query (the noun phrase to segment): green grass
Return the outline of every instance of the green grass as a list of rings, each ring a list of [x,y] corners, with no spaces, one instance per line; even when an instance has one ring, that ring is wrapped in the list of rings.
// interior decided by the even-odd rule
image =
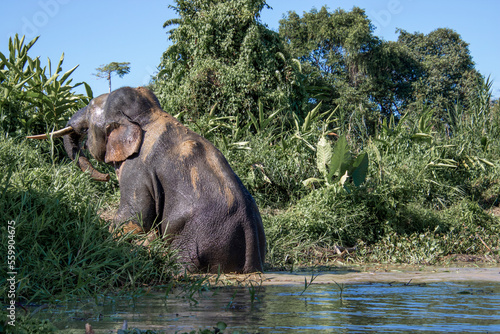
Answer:
[[[335,258],[331,254],[334,246],[357,246],[357,252],[347,257],[347,261],[423,264],[445,263],[454,253],[482,257],[489,262],[498,262],[500,258],[500,218],[489,212],[500,205],[500,151],[498,145],[483,146],[477,129],[456,129],[455,135],[450,137],[444,130],[431,131],[433,119],[425,128],[429,136],[414,135],[423,131],[422,119],[409,116],[396,127],[359,142],[351,142],[353,152],[367,152],[370,160],[366,181],[358,188],[348,182],[348,190],[339,192],[339,188],[316,184],[314,189],[300,188],[298,182],[317,175],[314,159],[315,152],[296,142],[283,155],[281,147],[273,147],[268,141],[255,139],[250,141],[250,146],[254,143],[257,152],[262,151],[262,167],[269,175],[297,173],[289,184],[294,196],[274,214],[263,215],[268,243],[268,267],[293,269],[299,266],[321,265]],[[490,124],[489,128],[483,128],[481,136],[498,140],[498,130]],[[285,172],[276,167],[280,161],[292,161],[301,160]],[[283,186],[275,187],[269,182],[263,188],[267,195],[280,190]],[[311,133],[308,140],[314,144],[320,137],[320,133]],[[265,212],[272,212],[273,205],[260,202]],[[258,200],[264,191],[253,187],[254,194]],[[248,161],[243,158],[231,163],[239,166]],[[256,153],[244,152],[250,158]],[[492,121],[497,116],[492,108]]]
[[[500,253],[500,219],[487,212],[499,204],[498,186],[500,178],[500,169],[498,165],[490,166],[478,162],[474,166],[440,167],[430,167],[430,161],[438,161],[425,143],[413,143],[408,139],[399,139],[397,145],[406,147],[404,151],[383,155],[379,161],[370,165],[369,177],[361,187],[339,192],[336,188],[323,186],[313,190],[275,215],[266,215],[264,219],[269,246],[268,263],[273,268],[290,268],[302,265],[309,266],[318,264],[317,260],[332,250],[334,246],[357,246],[357,252],[350,260],[358,262],[371,262],[425,264],[435,264],[445,261],[450,254],[487,255],[493,261],[498,261]],[[373,155],[373,149],[367,148],[368,152]]]
[[[119,290],[136,289],[145,285],[162,283],[170,280],[176,269],[174,262],[175,257],[171,251],[166,251],[158,244],[149,251],[141,247],[134,246],[125,238],[116,241],[108,231],[107,224],[99,218],[98,209],[112,197],[113,185],[96,183],[67,160],[60,162],[54,161],[47,147],[33,147],[38,144],[10,139],[0,139],[0,212],[1,228],[0,253],[7,254],[7,222],[15,221],[15,250],[17,278],[17,301],[23,304],[32,301],[52,301],[77,296],[89,296]],[[1,266],[0,278],[1,294],[6,299],[6,266]]]

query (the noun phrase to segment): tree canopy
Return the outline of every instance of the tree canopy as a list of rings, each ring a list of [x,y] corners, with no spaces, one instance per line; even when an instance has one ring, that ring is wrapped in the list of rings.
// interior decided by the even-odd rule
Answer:
[[[438,29],[426,35],[419,33],[412,34],[400,29],[397,42],[384,41],[374,35],[374,28],[363,9],[355,7],[350,11],[338,9],[330,13],[325,6],[318,10],[314,9],[300,16],[293,11],[280,21],[280,34],[287,44],[291,55],[301,60],[306,67],[308,92],[325,101],[328,107],[340,105],[347,106],[361,106],[371,108],[385,115],[404,112],[404,108],[416,101],[422,101],[444,112],[450,101],[465,103],[474,93],[478,81],[481,77],[474,67],[467,44],[461,38],[459,34],[449,29]]]
[[[100,67],[96,68],[97,73],[93,75],[99,78],[104,78],[108,80],[109,84],[109,92],[111,92],[111,78],[113,74],[113,73],[117,75],[121,78],[126,74],[130,73],[130,62],[112,62],[106,65],[101,65]]]
[[[479,82],[484,79],[475,69],[468,47],[457,32],[450,29],[438,29],[426,35],[399,30],[398,41],[385,41],[374,35],[374,28],[363,9],[356,7],[349,11],[338,9],[331,11],[326,7],[305,12],[301,16],[291,10],[280,22],[279,33],[270,30],[259,20],[260,12],[268,6],[264,0],[177,0],[173,8],[179,17],[165,22],[172,45],[164,52],[153,87],[163,106],[173,114],[184,112],[193,115],[213,114],[218,116],[257,114],[260,100],[268,114],[275,110],[281,110],[285,113],[300,115],[321,101],[324,110],[340,106],[343,114],[361,113],[364,122],[372,129],[382,116],[405,114],[410,106],[423,104],[437,110],[435,114],[444,120],[450,103],[458,103],[466,107],[475,96]]]
[[[304,64],[303,68],[308,77],[308,91],[314,93],[317,87],[322,93],[319,97],[330,106],[341,103],[356,105],[369,102],[366,96],[369,91],[368,70],[370,58],[370,53],[379,41],[373,34],[373,27],[362,9],[355,8],[350,12],[339,9],[330,14],[326,7],[322,7],[318,12],[315,8],[301,17],[292,11],[280,23],[280,34],[286,42],[293,57],[297,57]]]
[[[164,27],[174,26],[168,33],[173,44],[164,52],[159,68],[159,72],[154,84],[154,88],[163,106],[172,113],[184,111],[197,115],[211,112],[217,115],[257,114],[259,100],[269,109],[295,110],[300,108],[305,97],[300,84],[300,74],[296,69],[297,65],[288,54],[278,34],[272,31],[259,21],[260,11],[268,5],[262,0],[238,0],[228,1],[206,0],[177,0],[173,8],[180,17],[165,22]]]
[[[398,43],[404,46],[422,68],[421,73],[413,84],[413,96],[416,100],[425,102],[438,110],[438,116],[444,117],[450,103],[457,103],[467,107],[474,96],[480,82],[483,78],[475,68],[467,43],[463,41],[458,33],[448,28],[439,28],[426,35],[421,33],[410,33],[400,29]]]

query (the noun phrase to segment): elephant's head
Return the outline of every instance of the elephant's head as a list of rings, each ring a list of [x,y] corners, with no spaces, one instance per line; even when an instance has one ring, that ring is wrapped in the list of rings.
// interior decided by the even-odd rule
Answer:
[[[116,166],[121,162],[139,152],[142,143],[143,133],[142,127],[150,122],[155,112],[161,109],[157,100],[153,93],[147,89],[142,87],[136,88],[124,87],[110,93],[102,95],[94,99],[85,107],[81,109],[70,118],[65,129],[51,133],[55,137],[64,135],[64,147],[69,157],[73,160],[78,156],[78,164],[82,170],[89,170],[93,178],[100,181],[109,181],[109,175],[98,172],[81,152],[81,144],[86,135],[86,147],[94,158]],[[27,137],[30,138],[43,139],[48,137],[42,135]]]

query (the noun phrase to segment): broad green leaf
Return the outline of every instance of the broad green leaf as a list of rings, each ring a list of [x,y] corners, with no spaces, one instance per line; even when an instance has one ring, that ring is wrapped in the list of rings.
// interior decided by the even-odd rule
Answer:
[[[44,83],[44,87],[47,87],[52,81],[56,80],[56,78],[60,75],[56,73],[57,74],[55,74],[51,77]]]
[[[482,158],[478,158],[479,161],[484,163],[484,164],[488,165],[492,167],[495,167],[495,164],[487,160]]]
[[[368,170],[369,161],[368,154],[364,152],[359,155],[358,156],[355,160],[352,167],[353,171],[351,172],[352,176],[353,182],[356,187],[359,187],[366,179],[366,177]]]
[[[261,130],[261,131],[267,128],[268,124],[269,125],[273,118],[275,116],[279,113],[279,109],[278,111],[276,111],[270,115],[262,122],[260,126]]]
[[[420,141],[424,141],[429,143],[431,142],[433,138],[432,135],[425,133],[417,133],[411,136],[413,137],[410,137],[414,140]]]
[[[23,74],[16,66],[6,59],[4,55],[0,52],[0,58],[8,68],[8,69],[16,72],[16,74],[23,75]]]
[[[78,65],[76,65],[76,66],[64,73],[61,77],[59,81],[62,83],[64,83],[69,76],[80,66]],[[69,85],[69,82],[68,83]]]
[[[428,164],[429,167],[439,167],[456,168],[458,167],[458,163],[455,160],[451,159],[438,159],[436,162],[432,161],[429,163]]]
[[[333,110],[331,110],[331,109],[322,114],[320,117],[324,117],[325,115],[329,114],[329,115],[325,121],[325,124],[329,124],[330,123],[339,120],[335,118],[334,119],[330,119],[336,114],[336,112],[339,107],[339,105],[337,105],[337,107]],[[335,128],[334,131],[338,131],[338,128]]]
[[[33,78],[34,74],[33,74],[24,80],[15,85],[15,88],[18,89],[24,86],[27,82]]]
[[[92,99],[93,97],[93,92],[90,86],[91,85],[89,85],[85,82],[84,81],[85,91],[86,89],[86,94],[89,99]]]
[[[250,112],[252,111],[247,110],[247,112],[256,130],[259,131],[260,129],[259,130],[259,125],[257,120],[255,116]]]
[[[399,120],[396,127],[397,132],[399,133],[403,124],[404,124],[404,121],[406,118],[410,113],[407,113],[403,115]]]
[[[55,74],[56,73],[60,73],[62,70],[61,66],[64,60],[64,54],[63,52],[60,58],[59,62],[57,66]]]
[[[310,125],[316,116],[316,115],[322,104],[322,102],[319,102],[316,107],[311,110],[307,115],[302,126],[302,132],[306,132],[309,131]]]
[[[327,167],[330,164],[332,156],[332,148],[325,137],[326,136],[321,136],[321,137],[317,144],[316,153],[316,157],[317,167],[324,177],[326,178],[328,174]]]
[[[28,51],[36,42],[39,38],[41,36],[38,36],[34,38],[26,45],[27,50],[25,51]],[[23,35],[21,42],[21,44],[24,42],[25,36]]]
[[[263,109],[263,105],[261,100],[259,97],[258,102],[259,118],[259,125],[261,126],[263,124],[264,120]],[[262,130],[262,128],[258,129],[256,130]]]
[[[216,102],[211,108],[209,114],[209,116],[213,116],[213,115],[218,104],[218,102]]]
[[[296,63],[299,69],[299,72],[302,73],[302,69],[301,62],[297,59],[292,59],[293,62]]]
[[[49,57],[47,57],[47,62],[49,71],[49,75],[52,76],[52,74],[51,61]]]
[[[301,129],[299,125],[299,116],[295,113],[293,113],[294,122],[296,127],[296,131],[299,132],[300,132]]]
[[[328,181],[331,182],[336,174],[340,176],[344,173],[346,169],[345,166],[348,164],[351,157],[347,146],[347,142],[345,136],[341,136],[338,140],[333,151],[331,161],[329,167]]]

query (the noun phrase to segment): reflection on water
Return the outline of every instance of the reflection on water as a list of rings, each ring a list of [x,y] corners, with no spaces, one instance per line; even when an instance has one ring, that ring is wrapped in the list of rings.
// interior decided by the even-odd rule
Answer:
[[[341,299],[338,285],[311,285],[303,292],[304,286],[273,286],[261,287],[257,292],[247,288],[222,288],[193,295],[198,303],[182,298],[183,294],[165,299],[163,295],[148,295],[135,299],[108,299],[100,305],[92,305],[90,313],[85,313],[83,305],[66,312],[63,316],[73,320],[56,325],[81,331],[86,321],[90,322],[97,333],[109,333],[111,329],[119,329],[126,319],[130,328],[153,329],[169,332],[184,331],[215,326],[218,321],[225,321],[229,331],[236,330],[254,333],[313,333],[392,332],[397,333],[423,331],[427,333],[439,332],[446,333],[491,333],[500,332],[500,284],[490,283],[436,283],[424,285],[384,284],[349,284],[343,287]]]

